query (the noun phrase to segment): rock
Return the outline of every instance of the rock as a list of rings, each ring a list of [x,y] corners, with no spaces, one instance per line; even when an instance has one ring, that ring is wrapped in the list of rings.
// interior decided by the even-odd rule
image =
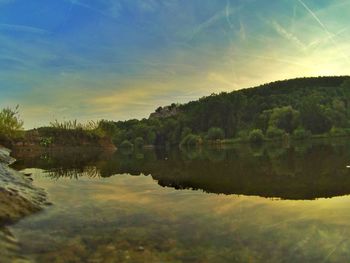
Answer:
[[[9,150],[5,148],[0,147],[0,163],[5,163],[3,164],[9,165],[15,162],[15,159],[10,156],[10,150]]]
[[[20,249],[17,245],[14,238],[10,232],[5,226],[6,225],[17,221],[22,218],[40,210],[47,204],[45,190],[32,186],[31,178],[8,167],[8,165],[13,163],[16,160],[10,156],[10,151],[4,148],[0,148],[0,248],[0,262],[20,262],[15,252]],[[24,258],[22,262],[27,262]]]
[[[173,104],[172,105],[163,107],[159,107],[155,112],[150,114],[149,119],[160,118],[165,118],[177,115],[179,113],[179,109],[177,105]]]
[[[46,199],[46,194],[43,189],[37,188],[32,185],[32,179],[8,167],[9,164],[13,163],[16,160],[10,156],[10,151],[4,148],[0,148],[0,226],[4,223],[11,223],[16,221],[23,217],[41,209],[45,206]]]

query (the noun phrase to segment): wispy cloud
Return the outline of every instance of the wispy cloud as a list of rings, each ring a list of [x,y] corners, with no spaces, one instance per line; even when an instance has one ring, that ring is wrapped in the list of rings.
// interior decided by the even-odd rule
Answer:
[[[350,59],[348,55],[346,54],[340,49],[338,44],[334,37],[334,34],[330,32],[326,26],[316,14],[315,12],[311,10],[307,4],[302,0],[297,0],[308,12],[320,26],[324,31],[327,35],[329,39],[330,39],[341,54],[347,61],[349,63],[350,63]]]
[[[81,119],[97,118],[122,119],[147,117],[154,108],[174,102],[182,103],[214,92],[229,91],[280,79],[327,74],[349,74],[350,65],[344,57],[350,50],[350,41],[347,16],[350,6],[347,1],[309,1],[203,0],[189,1],[169,0],[165,1],[151,0],[67,0],[33,1],[23,8],[23,1],[1,1],[10,5],[0,8],[1,23],[0,28],[0,108],[8,103],[21,104],[27,127],[46,124],[54,118]]]
[[[118,18],[122,9],[122,6],[120,2],[111,0],[105,1],[105,8],[103,9],[98,8],[86,3],[79,0],[64,0],[67,1],[73,6],[74,5],[93,11],[101,15],[108,17],[114,18]]]
[[[19,31],[27,33],[42,34],[48,34],[49,32],[50,31],[40,28],[23,25],[11,24],[0,23],[0,31]]]
[[[277,22],[276,21],[272,21],[272,23],[271,23],[273,27],[279,35],[292,42],[300,48],[300,49],[305,50],[306,48],[306,46],[301,41],[298,37],[291,32],[286,29]]]
[[[231,10],[230,4],[230,0],[227,0],[227,2],[225,11],[226,19],[227,23],[231,29],[235,27],[234,26],[232,22],[231,21],[231,17],[230,19],[231,14],[230,10]]]
[[[235,8],[231,8],[229,5],[225,5],[227,6],[223,9],[214,14],[214,15],[205,21],[196,26],[192,33],[190,37],[190,39],[192,39],[197,35],[204,31],[208,28],[214,25],[218,22],[223,19],[226,19],[226,21],[229,21],[229,17],[237,12],[240,7]],[[230,27],[234,24],[231,24],[231,22],[227,22]]]

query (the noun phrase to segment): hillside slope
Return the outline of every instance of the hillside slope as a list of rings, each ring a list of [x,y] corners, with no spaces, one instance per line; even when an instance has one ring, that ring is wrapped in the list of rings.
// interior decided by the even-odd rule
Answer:
[[[182,105],[171,104],[176,114],[169,115],[153,114],[152,118],[140,120],[132,120],[121,122],[105,123],[110,131],[115,143],[119,145],[126,140],[133,142],[137,139],[140,143],[161,145],[180,143],[186,137],[190,137],[186,143],[193,144],[206,140],[228,139],[242,137],[248,137],[252,131],[260,133],[263,137],[271,139],[279,139],[286,135],[294,135],[301,138],[310,135],[347,133],[350,126],[350,76],[341,76],[339,77],[328,77],[302,78],[275,82],[266,84],[253,88],[244,89],[227,93],[214,94]],[[156,110],[161,113],[161,107]]]

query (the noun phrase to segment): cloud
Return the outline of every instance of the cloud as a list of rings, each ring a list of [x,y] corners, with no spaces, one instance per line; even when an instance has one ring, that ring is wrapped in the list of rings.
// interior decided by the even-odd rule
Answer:
[[[48,34],[49,32],[50,31],[40,28],[23,25],[9,24],[0,23],[0,31],[17,31],[26,33],[43,34]]]
[[[112,18],[117,18],[119,17],[122,10],[122,5],[119,1],[109,0],[104,1],[100,2],[103,3],[102,8],[97,7],[93,5],[90,5],[80,0],[64,0],[67,1],[72,4],[70,5],[75,5],[84,8],[95,12],[103,16],[109,17]],[[99,2],[94,2],[97,3]]]
[[[230,8],[230,6],[228,4],[225,8],[219,11],[205,21],[201,23],[194,28],[190,37],[190,39],[192,39],[197,35],[204,31],[208,28],[214,25],[218,22],[223,19],[226,19],[226,21],[229,21],[229,17],[237,12],[239,8]],[[233,25],[229,22],[229,26]]]
[[[273,27],[279,35],[292,42],[301,49],[304,50],[306,49],[306,46],[299,40],[297,36],[296,36],[292,33],[288,31],[277,22],[275,21],[274,21],[271,23]]]
[[[350,60],[348,55],[341,50],[340,50],[337,42],[334,37],[334,35],[330,32],[326,26],[320,19],[316,14],[316,13],[311,10],[305,3],[305,2],[301,0],[297,0],[307,11],[314,19],[320,26],[325,32],[330,40],[332,41],[334,45],[346,60],[350,63]]]

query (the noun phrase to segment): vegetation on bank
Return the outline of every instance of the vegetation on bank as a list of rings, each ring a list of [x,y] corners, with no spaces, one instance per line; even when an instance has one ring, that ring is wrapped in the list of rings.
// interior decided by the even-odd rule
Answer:
[[[44,127],[26,132],[26,140],[36,140],[40,138],[40,145],[47,146],[54,144],[65,145],[98,144],[104,140],[108,140],[118,147],[127,148],[139,148],[145,145],[170,146],[178,145],[183,146],[195,146],[201,144],[229,143],[242,142],[260,143],[264,141],[272,141],[289,139],[300,140],[312,137],[327,137],[350,136],[350,77],[319,77],[317,78],[305,78],[274,82],[257,87],[226,93],[214,94],[182,105],[173,104],[164,108],[160,107],[148,119],[121,121],[108,121],[104,120],[82,124],[76,121],[54,122],[48,127]],[[10,130],[1,128],[0,135],[10,137],[16,134],[23,134],[22,123],[18,117],[18,107],[14,110],[6,109],[0,115],[0,127],[11,127]]]
[[[305,78],[274,82],[254,88],[245,89],[228,93],[213,94],[207,97],[181,105],[175,104],[164,108],[164,116],[161,108],[157,108],[157,114],[152,114],[149,119],[123,121],[115,122],[103,122],[103,126],[109,130],[114,143],[118,146],[125,141],[134,142],[136,138],[143,138],[144,144],[161,145],[171,145],[192,146],[200,144],[247,142],[258,143],[265,141],[270,141],[290,139],[299,140],[315,137],[325,137],[346,136],[350,135],[350,77],[319,77],[317,78]]]
[[[0,144],[2,144],[10,146],[14,144],[37,145],[44,147],[57,146],[101,146],[108,147],[113,145],[109,137],[104,130],[99,127],[100,123],[91,121],[87,123],[80,123],[75,120],[73,121],[67,121],[59,122],[57,121],[50,123],[50,126],[37,128],[32,130],[24,131],[23,126],[23,122],[20,118],[18,112],[18,105],[15,109],[7,108],[3,109],[0,113]]]
[[[11,108],[9,107],[5,108],[0,111],[0,142],[2,142],[6,145],[7,145],[13,140],[23,137],[24,133],[23,126],[23,122],[20,117],[19,114],[19,108],[18,104],[15,108]]]

